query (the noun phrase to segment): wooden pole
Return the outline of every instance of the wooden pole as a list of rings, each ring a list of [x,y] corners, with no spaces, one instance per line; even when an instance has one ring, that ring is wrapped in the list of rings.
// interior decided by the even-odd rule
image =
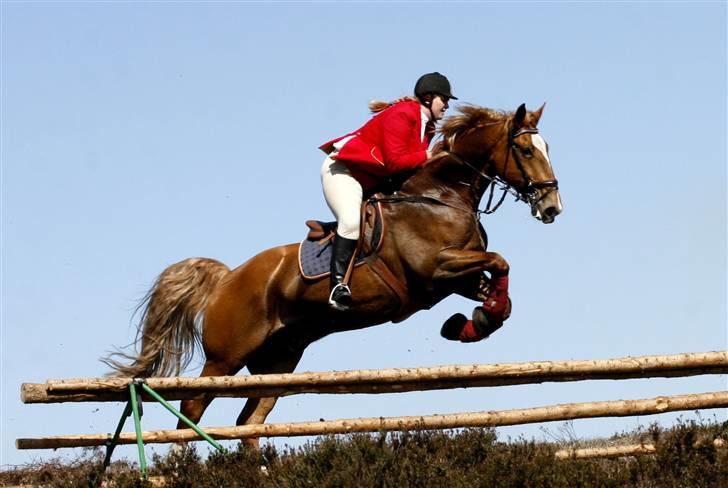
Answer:
[[[446,429],[468,427],[491,427],[585,418],[648,415],[676,411],[728,407],[728,391],[675,396],[664,396],[647,399],[562,404],[558,405],[525,409],[421,416],[366,418],[280,424],[262,424],[204,429],[212,438],[229,440],[253,437],[302,436],[349,433],[427,429]],[[16,439],[17,449],[35,449],[92,446],[104,445],[111,435],[93,434],[40,438]],[[190,429],[143,432],[142,436],[145,443],[183,442],[201,440],[200,436]],[[136,443],[135,433],[122,433],[118,444]]]
[[[712,352],[634,357],[602,360],[552,361],[494,364],[440,366],[434,367],[259,375],[249,376],[146,378],[147,384],[168,400],[187,399],[207,392],[216,397],[254,397],[283,396],[306,393],[388,393],[444,389],[590,380],[685,376],[728,373],[728,351]],[[51,380],[43,384],[24,383],[21,388],[21,400],[25,403],[49,403],[99,401],[122,401],[127,399],[130,378],[99,378],[95,379]]]
[[[656,453],[656,447],[652,444],[636,444],[634,445],[627,445],[589,448],[569,449],[563,449],[555,452],[556,459],[582,459],[605,458],[610,458],[651,454]]]
[[[578,448],[562,449],[555,452],[556,459],[579,459],[610,458],[654,454],[656,451],[656,446],[651,443],[612,446],[585,448]],[[721,439],[715,439],[711,441],[696,443],[693,447],[698,448],[710,442],[717,448],[722,448],[726,447],[726,443]]]

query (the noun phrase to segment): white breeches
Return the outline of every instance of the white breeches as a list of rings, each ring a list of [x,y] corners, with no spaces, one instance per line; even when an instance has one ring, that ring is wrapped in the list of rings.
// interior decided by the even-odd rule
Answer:
[[[350,171],[345,165],[326,156],[321,169],[321,177],[324,196],[327,203],[338,223],[337,235],[350,239],[358,239],[360,232],[360,215],[363,193],[360,183],[352,176]]]

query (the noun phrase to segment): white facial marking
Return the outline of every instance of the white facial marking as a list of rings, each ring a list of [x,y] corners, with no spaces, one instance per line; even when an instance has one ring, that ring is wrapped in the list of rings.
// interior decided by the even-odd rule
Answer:
[[[533,146],[537,148],[541,152],[548,163],[551,164],[548,154],[545,141],[539,134],[532,134],[531,137]]]

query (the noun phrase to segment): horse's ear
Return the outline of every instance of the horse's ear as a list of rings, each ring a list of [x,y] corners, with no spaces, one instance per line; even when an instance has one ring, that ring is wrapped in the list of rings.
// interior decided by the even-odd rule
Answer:
[[[518,108],[516,111],[514,119],[516,125],[522,125],[523,122],[525,118],[527,112],[526,108],[525,103],[522,103]]]
[[[532,113],[533,121],[533,125],[536,126],[537,125],[539,121],[546,103],[545,101],[540,108],[533,112]]]

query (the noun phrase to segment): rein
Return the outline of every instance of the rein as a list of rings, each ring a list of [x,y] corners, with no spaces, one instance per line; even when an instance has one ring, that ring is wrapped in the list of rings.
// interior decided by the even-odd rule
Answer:
[[[478,211],[463,206],[459,206],[434,197],[419,195],[402,194],[396,191],[392,196],[380,197],[373,196],[366,200],[370,203],[384,202],[382,203],[411,203],[434,204],[442,205],[451,208],[462,211],[469,214],[474,214]]]
[[[490,192],[486,206],[484,210],[476,209],[477,214],[484,214],[488,215],[494,213],[501,205],[505,199],[506,195],[510,193],[516,197],[516,201],[523,200],[521,194],[516,191],[514,187],[498,176],[492,176],[488,175],[467,161],[461,158],[456,154],[449,151],[445,151],[452,159],[474,171],[477,175],[489,181],[485,189],[490,188]],[[503,193],[493,208],[492,205],[493,198],[496,187],[504,192]]]

